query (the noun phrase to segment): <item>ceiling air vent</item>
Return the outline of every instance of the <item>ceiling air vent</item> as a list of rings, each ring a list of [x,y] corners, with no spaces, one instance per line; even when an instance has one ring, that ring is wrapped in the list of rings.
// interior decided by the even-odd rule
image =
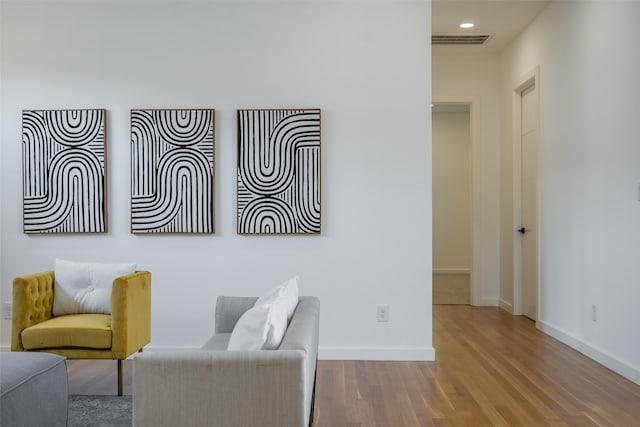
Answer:
[[[432,35],[432,45],[484,45],[491,36],[489,35]]]

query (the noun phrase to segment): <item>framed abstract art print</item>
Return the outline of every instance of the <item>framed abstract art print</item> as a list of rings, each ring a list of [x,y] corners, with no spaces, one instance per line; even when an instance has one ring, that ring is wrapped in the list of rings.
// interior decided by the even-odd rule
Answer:
[[[23,232],[30,234],[59,233],[107,233],[106,160],[106,109],[76,109],[74,110],[26,110],[22,112],[23,210]]]
[[[242,234],[320,234],[321,228],[321,109],[247,109],[237,111],[238,140],[237,153],[237,233]]]
[[[141,109],[131,111],[131,232],[137,234],[168,233],[174,234],[193,233],[213,233],[215,206],[214,191],[215,109]]]

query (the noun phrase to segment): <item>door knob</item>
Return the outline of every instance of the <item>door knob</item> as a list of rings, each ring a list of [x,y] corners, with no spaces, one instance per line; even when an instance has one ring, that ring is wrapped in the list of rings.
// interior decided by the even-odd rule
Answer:
[[[525,234],[527,230],[526,231],[525,227],[521,227],[521,228],[517,230],[520,233],[524,235]]]

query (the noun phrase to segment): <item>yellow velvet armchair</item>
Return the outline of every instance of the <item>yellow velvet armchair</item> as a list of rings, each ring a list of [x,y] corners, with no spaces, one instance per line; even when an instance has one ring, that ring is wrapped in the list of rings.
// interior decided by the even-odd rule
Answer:
[[[111,314],[74,314],[55,317],[52,313],[55,275],[53,271],[49,271],[15,278],[13,282],[13,306],[11,351],[36,351],[54,353],[72,359],[108,359],[117,360],[118,378],[118,396],[122,395],[122,361],[135,352],[139,351],[150,342],[150,315],[151,273],[146,271],[138,271],[133,274],[116,278],[113,282],[110,300]]]

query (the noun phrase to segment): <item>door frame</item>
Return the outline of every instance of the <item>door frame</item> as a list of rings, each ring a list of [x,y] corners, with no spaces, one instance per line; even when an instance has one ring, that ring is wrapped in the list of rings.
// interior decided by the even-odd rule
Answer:
[[[522,226],[522,151],[521,147],[522,129],[522,121],[521,117],[522,111],[522,92],[532,86],[537,98],[536,124],[538,139],[536,147],[539,154],[540,126],[540,93],[539,65],[523,75],[512,85],[513,133],[512,137],[513,159],[513,231],[513,315],[523,315],[522,290],[522,259],[521,236],[517,229]],[[536,312],[535,321],[537,326],[539,321],[541,309],[540,289],[541,255],[540,232],[541,228],[540,203],[539,185],[536,196],[537,224],[537,255]],[[540,162],[538,159],[536,174],[539,184],[540,170]]]
[[[470,129],[469,141],[470,149],[469,169],[471,198],[470,203],[471,215],[471,254],[470,289],[470,301],[471,305],[476,306],[482,305],[482,287],[479,280],[479,276],[481,261],[480,241],[481,233],[479,204],[480,187],[480,154],[478,146],[478,141],[480,141],[479,102],[479,98],[471,96],[447,95],[432,94],[432,105],[452,106],[461,105],[469,105]]]

